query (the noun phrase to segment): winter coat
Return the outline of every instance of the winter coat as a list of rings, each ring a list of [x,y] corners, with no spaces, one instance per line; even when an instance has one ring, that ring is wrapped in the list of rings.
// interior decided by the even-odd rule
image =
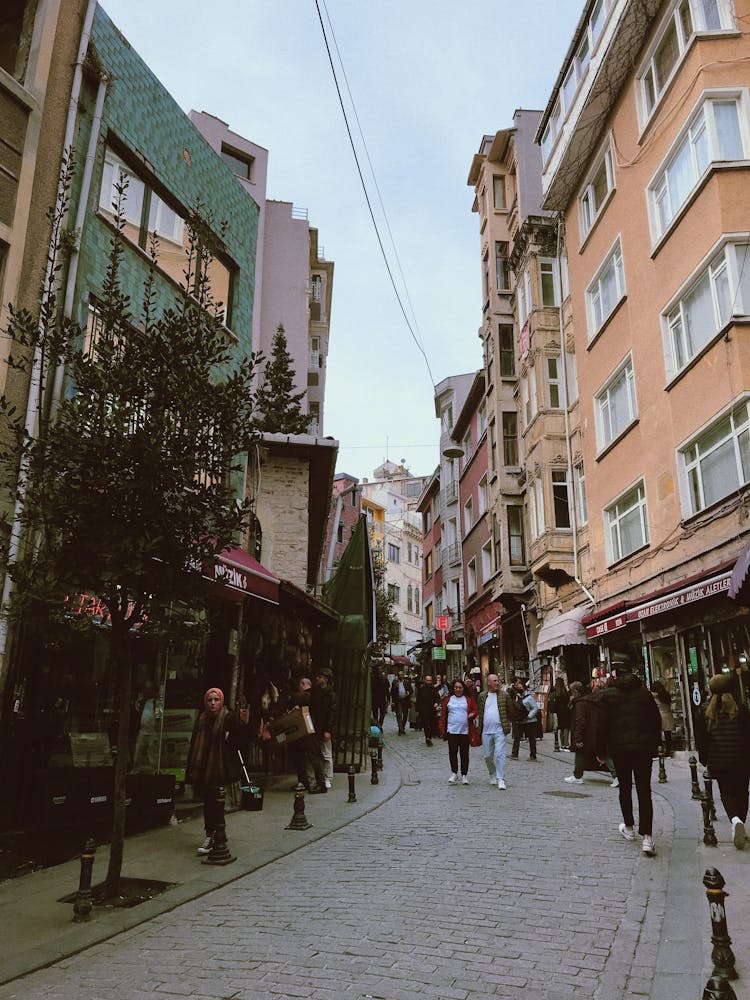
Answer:
[[[552,693],[554,695],[550,709],[556,716],[558,729],[571,729],[571,717],[570,694],[567,690],[562,694]]]
[[[571,731],[571,748],[593,756],[603,740],[603,716],[600,693],[590,693],[573,700],[574,719]]]
[[[227,711],[220,732],[216,732],[213,718],[204,711],[199,715],[194,724],[186,769],[186,782],[192,785],[202,796],[208,789],[217,785],[240,781],[241,776],[241,767],[237,751],[242,749],[247,727],[242,724],[234,713]],[[202,741],[208,751],[218,738],[220,751],[217,761],[217,767],[211,775],[208,770],[208,758],[204,755],[201,765],[198,761],[198,748]]]
[[[422,721],[426,719],[434,720],[436,712],[440,704],[440,696],[436,688],[432,685],[423,685],[417,690],[416,701],[416,707]]]
[[[661,727],[664,732],[673,732],[675,727],[675,722],[673,713],[671,707],[671,700],[666,702],[659,698],[655,692],[653,696],[660,713],[661,719]]]
[[[635,674],[625,673],[602,692],[599,703],[604,714],[602,731],[598,738],[597,756],[603,759],[606,755],[613,757],[620,753],[633,753],[656,755],[661,735],[661,716],[652,695]]]
[[[389,686],[387,678],[380,674],[372,674],[371,681],[371,689],[372,703],[374,707],[384,707],[387,705],[389,693]]]
[[[740,707],[734,718],[730,718],[724,711],[719,714],[716,726],[709,730],[705,716],[707,702],[694,717],[696,742],[701,763],[709,768],[712,773],[728,769],[736,770],[746,773],[750,772],[750,717],[746,706]]]
[[[390,693],[391,701],[394,707],[394,709],[399,700],[399,688],[400,682],[397,676],[391,684]],[[406,693],[406,700],[409,705],[411,703],[413,688],[410,679],[404,678],[403,682]]]
[[[322,737],[325,732],[331,733],[335,726],[335,716],[337,704],[336,692],[330,686],[324,689],[314,684],[311,692],[310,701],[310,711],[315,733]]]
[[[503,731],[506,735],[511,732],[511,726],[513,711],[513,706],[511,698],[507,691],[497,690],[497,701],[500,720]],[[480,732],[483,728],[484,715],[487,699],[491,692],[485,691],[480,693],[478,700],[478,717]]]

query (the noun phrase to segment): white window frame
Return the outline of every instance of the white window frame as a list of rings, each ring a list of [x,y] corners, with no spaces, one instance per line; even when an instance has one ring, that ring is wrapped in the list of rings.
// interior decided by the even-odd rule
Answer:
[[[575,497],[577,522],[578,526],[582,526],[588,523],[588,519],[585,482],[585,468],[582,462],[574,466]]]
[[[469,596],[477,593],[478,579],[476,565],[476,557],[474,557],[467,563],[467,588]]]
[[[690,275],[662,311],[661,319],[667,377],[668,382],[690,367],[734,318],[750,316],[750,232],[722,237]],[[714,323],[710,332],[690,349],[690,316],[686,303],[708,277]],[[729,300],[728,311],[724,314],[725,298]]]
[[[546,531],[546,526],[544,504],[544,493],[542,479],[538,477],[531,481],[528,492],[529,502],[529,512],[530,530],[532,541],[538,538]]]
[[[539,267],[539,278],[540,300],[542,306],[555,308],[560,306],[560,293],[557,262],[554,258],[542,258],[540,257],[538,261]],[[543,278],[545,273],[552,277],[552,302],[545,302],[544,297],[544,282]]]
[[[572,508],[571,485],[568,476],[567,468],[563,469],[550,469],[550,476],[552,495],[553,518],[555,530],[568,531],[571,529],[573,522],[571,506]],[[568,525],[558,525],[556,513],[556,500],[555,487],[564,486],[568,517],[567,515]]]
[[[747,88],[713,88],[702,93],[647,187],[647,201],[653,248],[655,248],[680,217],[682,212],[705,177],[711,173],[717,163],[744,163],[750,160],[750,101]],[[742,155],[740,159],[723,159],[716,122],[715,105],[736,103]],[[684,149],[688,149],[692,184],[678,203],[670,185],[670,173]],[[706,165],[701,167],[698,151],[706,143]],[[663,218],[662,205],[665,213]]]
[[[492,541],[488,540],[482,547],[481,554],[482,581],[484,585],[492,575],[493,569]]]
[[[318,336],[311,336],[310,343],[309,370],[318,370],[321,366],[320,362],[321,344],[321,338]]]
[[[123,194],[122,211],[123,217],[127,223],[140,229],[142,224],[143,208],[146,196],[147,185],[145,181],[108,146],[105,150],[104,164],[99,197],[99,208],[109,216],[114,216],[118,195],[116,186],[127,180],[127,187]],[[140,192],[140,196],[136,203],[138,208],[135,213],[128,210],[129,193],[137,188]],[[111,176],[105,187],[105,178],[111,169]]]
[[[661,23],[649,48],[636,74],[636,101],[640,125],[642,130],[654,115],[677,72],[694,38],[700,36],[708,36],[737,31],[730,0],[716,0],[721,27],[707,29],[702,6],[697,0],[673,0]],[[678,54],[673,66],[665,80],[661,82],[657,93],[655,56],[667,34],[673,27],[675,30],[678,49]],[[684,2],[689,4],[693,31],[686,35],[680,12]],[[649,86],[646,79],[651,76],[653,88],[653,102],[649,96]]]
[[[552,409],[560,409],[564,408],[564,384],[561,371],[562,361],[560,355],[548,355],[545,359],[545,371],[547,386],[547,399],[548,407]],[[557,373],[553,376],[551,369],[551,363],[555,363]],[[557,397],[557,402],[553,402],[553,392]]]
[[[579,225],[581,241],[585,241],[616,191],[614,168],[614,163],[610,137],[606,143],[596,157],[578,198]],[[597,202],[594,182],[599,174],[603,166],[607,189],[603,197]]]
[[[594,397],[595,409],[597,444],[599,452],[603,451],[624,434],[632,425],[638,416],[634,369],[632,355],[628,354]],[[628,413],[628,419],[621,427],[613,428],[611,422],[612,405],[611,405],[612,389],[624,379]]]
[[[684,517],[689,518],[718,503],[750,482],[750,398],[747,394],[721,411],[677,448],[677,462]],[[703,474],[702,465],[714,452],[731,441],[737,480],[726,482],[726,491],[707,501],[705,495],[705,484],[706,478]],[[713,434],[724,421],[729,422],[729,433],[711,443],[695,456],[688,457],[688,452],[699,447],[701,441]],[[743,459],[748,472],[743,472]],[[745,440],[744,446],[739,440],[744,436]]]
[[[487,473],[480,480],[478,484],[478,492],[477,497],[478,501],[477,508],[477,519],[481,518],[486,513],[488,505],[488,490]]]
[[[605,326],[627,294],[625,281],[624,264],[620,236],[619,233],[586,290],[586,298],[588,333],[588,340],[590,344]],[[602,300],[603,280],[607,275],[610,268],[613,268],[617,295],[606,314],[601,306]],[[598,321],[596,317],[598,302],[601,316]]]
[[[464,536],[467,535],[474,525],[473,508],[473,497],[469,496],[464,505],[463,512],[464,532]]]
[[[639,479],[620,494],[604,508],[603,513],[605,536],[605,546],[608,566],[621,561],[649,544],[648,511],[644,479]],[[623,552],[619,528],[623,519],[634,511],[638,512],[641,529],[641,542],[628,552]]]
[[[505,175],[501,174],[493,174],[493,205],[495,212],[507,209],[507,194],[505,180]],[[502,196],[500,199],[501,204],[498,204],[498,188],[500,189]]]
[[[487,427],[487,407],[486,400],[482,400],[479,406],[477,416],[477,440],[479,441],[486,431]]]

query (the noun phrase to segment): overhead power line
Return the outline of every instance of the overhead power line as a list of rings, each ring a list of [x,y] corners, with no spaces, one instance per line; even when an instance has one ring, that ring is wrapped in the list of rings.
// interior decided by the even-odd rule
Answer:
[[[319,0],[315,0],[315,4],[330,66],[350,145],[352,150],[359,179],[380,250],[388,275],[391,284],[406,325],[414,342],[424,359],[433,389],[435,384],[427,354],[409,318],[394,277],[375,216],[354,140],[349,120],[328,38],[328,34],[321,11]],[[330,18],[326,9],[327,16],[344,77],[346,79],[343,65]],[[349,96],[358,126],[359,121],[350,89]],[[380,195],[372,165],[367,154],[376,189]],[[383,208],[383,213],[393,243],[393,237],[387,222],[387,217]],[[366,145],[362,136],[366,153]],[[381,199],[381,209],[383,204]],[[362,135],[361,125],[360,134]]]

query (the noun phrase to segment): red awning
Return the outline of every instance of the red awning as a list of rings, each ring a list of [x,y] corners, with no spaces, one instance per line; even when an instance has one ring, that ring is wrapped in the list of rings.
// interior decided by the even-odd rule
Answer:
[[[235,599],[248,596],[278,605],[280,580],[249,554],[239,547],[230,547],[217,556],[212,566],[208,568],[205,575]]]

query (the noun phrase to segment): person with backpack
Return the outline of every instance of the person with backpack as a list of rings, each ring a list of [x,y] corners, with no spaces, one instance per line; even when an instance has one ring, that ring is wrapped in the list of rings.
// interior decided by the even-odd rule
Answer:
[[[510,693],[513,700],[514,717],[513,724],[513,743],[510,758],[517,761],[522,737],[526,736],[529,742],[529,760],[537,762],[536,741],[540,728],[540,708],[526,681],[522,678],[516,676]]]

